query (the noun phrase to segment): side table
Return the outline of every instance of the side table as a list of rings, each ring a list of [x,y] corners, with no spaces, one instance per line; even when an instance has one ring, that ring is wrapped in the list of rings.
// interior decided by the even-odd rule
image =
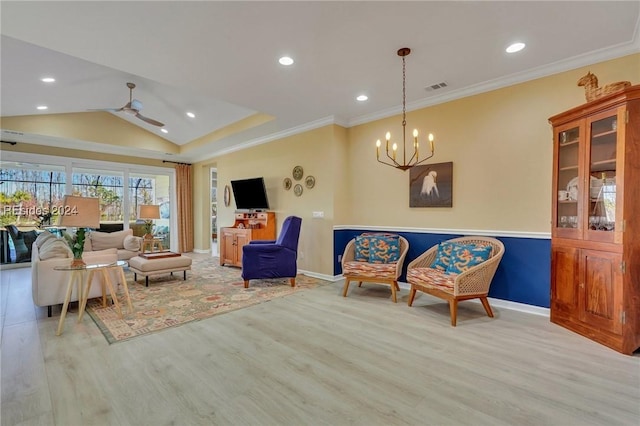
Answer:
[[[57,271],[68,271],[71,273],[56,334],[58,336],[62,333],[65,319],[74,285],[77,285],[79,306],[78,323],[81,319],[85,309],[92,280],[95,273],[102,275],[102,283],[103,306],[106,306],[106,289],[108,288],[111,297],[120,317],[123,317],[122,311],[120,307],[114,287],[108,272],[109,268],[117,268],[123,284],[125,295],[127,299],[129,310],[133,310],[126,280],[124,274],[123,267],[128,264],[124,261],[119,261],[109,264],[100,264],[77,266],[70,265],[53,267]],[[84,276],[88,272],[84,292],[82,286]]]

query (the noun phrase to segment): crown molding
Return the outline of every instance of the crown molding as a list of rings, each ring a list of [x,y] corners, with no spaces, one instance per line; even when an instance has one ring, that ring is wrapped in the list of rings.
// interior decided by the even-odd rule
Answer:
[[[481,83],[409,103],[405,106],[408,112],[471,96],[503,88],[578,68],[640,52],[640,18],[636,27],[634,38],[629,42],[593,51],[586,54],[579,55],[549,64]],[[402,106],[397,106],[369,114],[357,117],[348,121],[347,127],[359,125],[401,114]]]

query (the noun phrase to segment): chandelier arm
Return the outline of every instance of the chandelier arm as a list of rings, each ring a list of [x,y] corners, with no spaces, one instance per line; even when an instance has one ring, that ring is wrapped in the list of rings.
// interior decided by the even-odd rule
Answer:
[[[386,153],[386,155],[394,164],[399,166],[400,164],[392,157],[394,156],[389,155],[389,151],[387,148]]]
[[[400,166],[398,163],[393,164],[391,163],[386,162],[379,159],[377,161],[380,163],[396,168]]]
[[[418,161],[418,157],[417,155],[418,153],[417,148],[416,150],[414,145],[414,151],[412,157],[408,160],[410,161],[406,162],[407,165],[411,165],[411,162],[415,159],[417,165]]]
[[[431,155],[419,161],[412,165],[413,166],[414,166],[418,165],[431,158],[434,156],[434,152],[432,152]]]

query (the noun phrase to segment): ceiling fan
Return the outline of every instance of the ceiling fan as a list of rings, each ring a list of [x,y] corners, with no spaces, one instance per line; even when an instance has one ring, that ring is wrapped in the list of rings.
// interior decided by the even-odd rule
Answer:
[[[143,108],[143,104],[138,100],[132,98],[132,92],[136,85],[128,81],[126,84],[130,91],[130,98],[127,104],[120,108],[96,109],[99,111],[122,112],[132,115],[148,123],[156,126],[163,127],[164,123],[158,121],[144,116],[139,113]]]

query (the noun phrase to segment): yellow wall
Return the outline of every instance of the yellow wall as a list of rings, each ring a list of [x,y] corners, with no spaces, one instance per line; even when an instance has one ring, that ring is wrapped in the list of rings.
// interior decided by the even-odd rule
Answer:
[[[399,228],[429,228],[491,231],[550,232],[552,160],[552,133],[548,117],[585,102],[583,88],[576,86],[577,80],[589,71],[597,75],[602,85],[618,80],[631,80],[634,85],[640,83],[640,55],[633,55],[407,113],[407,125],[410,131],[417,126],[423,135],[432,132],[436,135],[436,154],[428,163],[454,162],[453,208],[409,208],[409,173],[376,163],[375,140],[382,139],[387,130],[400,135],[400,117],[396,116],[346,129],[339,126],[329,126],[217,158],[219,194],[230,180],[264,175],[271,205],[281,221],[285,215],[296,214],[303,218],[300,252],[305,255],[298,268],[333,275],[332,254],[333,250],[332,227],[338,225],[384,226]],[[282,179],[291,175],[291,169],[298,164],[304,166],[305,174],[316,175],[317,187],[298,198],[282,188]],[[219,227],[232,225],[234,203],[228,208],[219,207]],[[324,211],[325,219],[312,219],[312,211]],[[202,179],[209,179],[208,172],[202,174]],[[206,223],[203,219],[196,218],[196,223]]]
[[[284,219],[290,215],[297,215],[303,219],[299,245],[298,268],[321,273],[332,274],[332,229],[335,224],[334,213],[334,204],[336,197],[345,198],[344,192],[334,191],[342,174],[335,173],[335,164],[344,163],[345,130],[337,126],[327,126],[321,128],[216,158],[218,185],[218,227],[233,226],[234,220],[235,202],[232,198],[230,207],[225,207],[222,201],[224,188],[232,180],[256,177],[264,177],[271,211],[276,213],[278,233]],[[293,189],[286,191],[283,186],[284,177],[292,177],[292,170],[297,164],[303,167],[305,176],[312,175],[316,180],[316,185],[311,190],[305,187],[301,197],[295,197]],[[199,170],[198,175],[202,182],[210,180],[209,169],[213,163],[194,164],[195,170]],[[208,210],[203,207],[194,209],[196,213],[195,223],[205,226]],[[208,248],[208,241],[200,238],[200,245],[196,240],[196,248]],[[324,218],[312,218],[313,211],[324,211]],[[200,231],[196,228],[195,236],[207,234],[208,226]],[[305,181],[295,182],[304,185]]]

